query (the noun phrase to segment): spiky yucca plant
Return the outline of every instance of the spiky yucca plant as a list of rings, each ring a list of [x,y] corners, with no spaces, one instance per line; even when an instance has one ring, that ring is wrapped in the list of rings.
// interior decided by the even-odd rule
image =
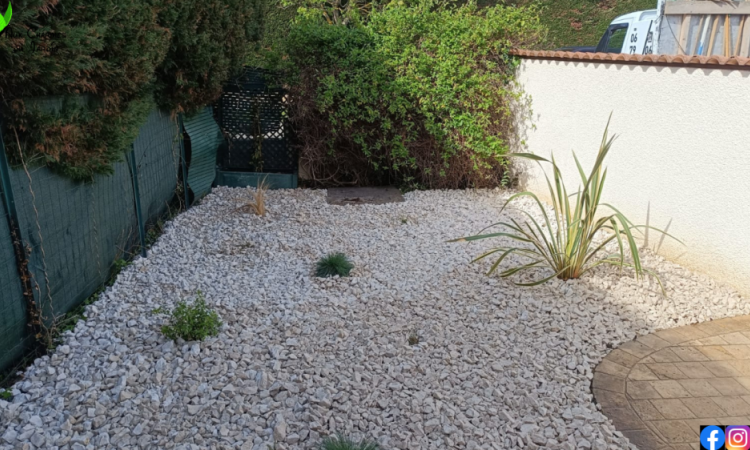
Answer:
[[[379,444],[365,440],[357,442],[341,435],[337,435],[335,436],[329,436],[322,441],[318,448],[320,450],[380,450]]]
[[[608,137],[608,121],[594,166],[587,177],[574,152],[574,156],[583,188],[569,196],[560,170],[553,156],[551,161],[533,154],[521,153],[509,155],[534,160],[541,166],[542,161],[551,164],[553,172],[553,183],[543,169],[552,201],[553,214],[551,218],[548,210],[534,193],[526,191],[511,196],[502,208],[521,197],[530,197],[537,203],[543,220],[538,220],[526,211],[520,210],[528,218],[522,223],[514,219],[494,224],[486,228],[501,227],[502,231],[462,238],[455,241],[473,241],[497,237],[507,238],[520,245],[504,245],[493,249],[479,256],[474,262],[499,253],[498,259],[492,264],[489,273],[494,272],[506,258],[514,254],[527,258],[526,262],[506,269],[499,273],[501,277],[507,277],[543,266],[550,268],[552,273],[532,282],[516,284],[523,286],[532,286],[542,284],[555,277],[564,280],[575,279],[602,264],[633,268],[639,280],[645,272],[655,277],[664,292],[661,282],[655,274],[642,266],[638,247],[633,232],[648,228],[665,233],[650,226],[636,226],[614,206],[600,202],[607,172],[603,167],[604,160],[611,148],[616,136]],[[613,241],[617,242],[617,252],[604,254],[605,247]],[[599,211],[600,205],[608,211],[602,215]],[[630,261],[625,260],[629,253]]]

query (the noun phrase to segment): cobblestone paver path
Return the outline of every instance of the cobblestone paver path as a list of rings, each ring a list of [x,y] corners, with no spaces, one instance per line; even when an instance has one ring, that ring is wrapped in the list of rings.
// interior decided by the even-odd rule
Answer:
[[[750,425],[750,316],[741,316],[678,328],[663,330],[626,343],[614,350],[596,367],[593,384],[594,396],[606,416],[611,419],[617,429],[627,436],[641,450],[660,450],[664,449],[691,450],[700,448],[698,436],[700,425]]]

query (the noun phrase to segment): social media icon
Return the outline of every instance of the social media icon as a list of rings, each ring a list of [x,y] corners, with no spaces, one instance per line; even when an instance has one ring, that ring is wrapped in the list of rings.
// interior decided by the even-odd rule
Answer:
[[[725,430],[725,446],[727,450],[750,450],[750,427],[746,426],[727,426]]]
[[[12,6],[10,2],[8,2],[8,5],[6,10],[4,14],[0,14],[0,33],[2,33],[6,28],[9,24],[12,17]]]
[[[701,427],[700,442],[703,449],[708,450],[719,450],[724,448],[725,440],[725,434],[721,427],[710,425],[712,426],[707,426]]]

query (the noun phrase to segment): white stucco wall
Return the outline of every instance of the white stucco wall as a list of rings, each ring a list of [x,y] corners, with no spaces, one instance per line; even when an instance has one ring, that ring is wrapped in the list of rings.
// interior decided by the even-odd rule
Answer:
[[[650,207],[650,225],[663,229],[670,223],[669,232],[682,240],[686,246],[666,242],[658,251],[669,259],[735,287],[746,296],[750,296],[750,71],[666,66],[645,66],[575,61],[524,59],[520,73],[520,82],[532,102],[534,128],[527,128],[528,151],[547,157],[553,151],[563,170],[569,190],[579,185],[571,150],[575,151],[587,171],[593,163],[609,113],[614,112],[610,130],[619,136],[606,162],[609,169],[604,199],[618,207],[636,223],[645,224]],[[536,172],[532,171],[526,186],[546,197],[547,189]],[[652,234],[648,245],[654,248],[660,239]]]

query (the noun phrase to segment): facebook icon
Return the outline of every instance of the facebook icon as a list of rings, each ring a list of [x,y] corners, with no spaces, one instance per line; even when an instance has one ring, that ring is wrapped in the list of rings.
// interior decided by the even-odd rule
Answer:
[[[709,426],[701,426],[700,441],[703,450],[721,450],[725,449],[725,434],[722,428],[713,425]]]

